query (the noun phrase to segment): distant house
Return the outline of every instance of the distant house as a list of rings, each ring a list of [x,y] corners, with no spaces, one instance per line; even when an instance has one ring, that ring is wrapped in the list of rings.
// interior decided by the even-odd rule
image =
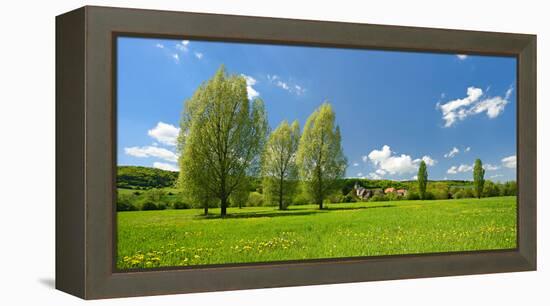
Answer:
[[[397,195],[402,196],[403,196],[403,197],[407,195],[407,190],[405,189],[399,189],[397,190],[396,191]]]
[[[373,191],[365,188],[356,183],[354,187],[355,193],[357,197],[363,200],[366,200],[372,196],[373,196]]]
[[[384,190],[384,194],[390,194],[390,193],[398,195],[403,197],[407,195],[407,190],[405,189],[397,189],[393,187],[389,187]]]
[[[379,188],[375,189],[368,189],[361,186],[357,183],[355,183],[354,188],[355,194],[359,199],[366,200],[376,195],[381,196],[392,193],[403,197],[407,195],[407,190],[405,189],[397,189],[393,187],[391,187],[384,189]]]

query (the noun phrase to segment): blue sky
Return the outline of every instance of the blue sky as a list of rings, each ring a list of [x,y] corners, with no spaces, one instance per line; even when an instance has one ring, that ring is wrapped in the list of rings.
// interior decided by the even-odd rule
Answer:
[[[177,169],[174,141],[183,104],[200,84],[210,78],[223,63],[229,73],[242,74],[247,78],[249,96],[262,98],[266,106],[270,127],[274,128],[283,120],[298,120],[302,126],[310,114],[324,101],[332,103],[342,134],[342,144],[349,164],[346,173],[346,177],[384,178],[401,180],[414,178],[420,160],[426,160],[430,179],[471,179],[473,161],[479,157],[486,166],[486,178],[498,181],[515,180],[516,170],[516,58],[430,53],[308,47],[122,37],[118,39],[117,95],[118,137],[117,157],[119,165],[139,165],[170,169]]]

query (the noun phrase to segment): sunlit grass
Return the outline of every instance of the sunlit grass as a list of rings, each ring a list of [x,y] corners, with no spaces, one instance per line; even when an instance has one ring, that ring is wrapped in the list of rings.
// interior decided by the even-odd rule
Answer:
[[[328,209],[320,210],[315,205],[291,206],[287,211],[279,211],[272,207],[229,208],[227,218],[219,218],[219,209],[210,209],[212,215],[205,217],[200,209],[124,212],[118,212],[118,251],[117,266],[122,269],[173,266],[259,262],[307,259],[428,253],[440,252],[508,249],[516,247],[516,197],[498,197],[494,198],[421,201],[404,201],[340,204],[329,204]]]

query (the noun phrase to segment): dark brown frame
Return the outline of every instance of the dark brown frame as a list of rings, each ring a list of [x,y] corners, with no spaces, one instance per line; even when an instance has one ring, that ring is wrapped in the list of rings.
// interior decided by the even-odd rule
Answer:
[[[84,7],[56,17],[56,288],[85,299],[289,286],[488,273],[536,270],[536,36],[531,35],[313,21],[97,7]],[[513,250],[372,257],[265,263],[135,271],[116,271],[114,263],[114,228],[116,217],[114,201],[116,136],[113,69],[114,39],[118,34],[191,39],[308,45],[350,48],[361,48],[513,56],[518,58],[517,124],[518,190],[518,248]]]

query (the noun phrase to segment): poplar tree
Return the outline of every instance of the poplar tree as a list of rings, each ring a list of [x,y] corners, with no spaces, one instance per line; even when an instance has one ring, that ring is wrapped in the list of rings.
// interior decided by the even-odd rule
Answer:
[[[480,159],[476,159],[475,162],[473,172],[474,185],[474,189],[476,197],[481,198],[483,191],[485,181],[484,179],[485,169],[483,169],[482,161]]]
[[[310,115],[306,122],[299,144],[297,156],[297,163],[299,170],[300,177],[303,182],[306,191],[319,207],[321,210],[323,207],[323,200],[333,191],[337,188],[336,184],[338,179],[342,178],[345,173],[347,161],[343,153],[341,142],[341,135],[339,127],[335,122],[335,115],[329,103],[324,103]]]
[[[298,177],[298,172],[296,162],[296,155],[300,139],[300,131],[299,124],[296,120],[291,125],[285,120],[272,132],[267,141],[262,157],[263,192],[266,201],[271,203],[276,202],[280,210],[286,209],[295,193]]]
[[[428,179],[428,176],[426,164],[423,160],[420,163],[417,176],[418,185],[420,198],[423,200],[426,198],[426,191]]]

